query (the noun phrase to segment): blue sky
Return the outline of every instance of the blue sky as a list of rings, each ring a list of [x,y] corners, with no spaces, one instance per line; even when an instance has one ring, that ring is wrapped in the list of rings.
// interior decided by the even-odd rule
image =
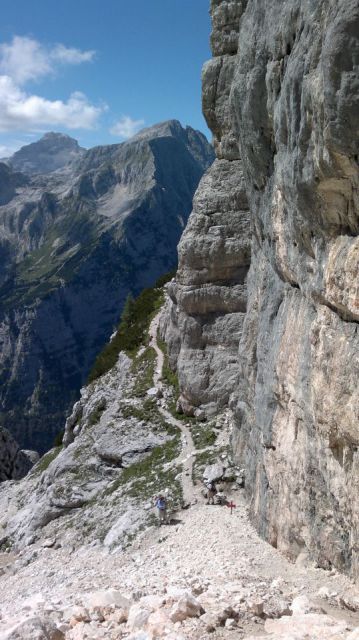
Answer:
[[[210,56],[209,44],[210,22],[208,12],[210,0],[60,0],[14,0],[2,3],[0,34],[0,157],[7,155],[21,146],[39,138],[46,131],[60,131],[73,136],[85,147],[122,141],[137,129],[166,119],[175,118],[200,130],[210,136],[201,112],[201,66]]]

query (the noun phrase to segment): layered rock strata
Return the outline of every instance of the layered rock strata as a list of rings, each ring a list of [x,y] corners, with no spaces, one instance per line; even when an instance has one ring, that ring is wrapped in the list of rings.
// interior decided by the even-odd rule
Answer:
[[[261,534],[292,559],[310,557],[323,567],[334,567],[358,577],[359,523],[358,333],[359,305],[358,297],[359,255],[358,157],[359,95],[357,78],[359,18],[358,3],[351,0],[307,2],[292,0],[282,2],[213,0],[211,6],[213,22],[212,46],[215,58],[204,67],[203,110],[215,135],[217,158],[230,157],[234,174],[220,186],[230,200],[234,184],[244,184],[251,214],[251,265],[248,277],[248,302],[244,324],[235,319],[234,328],[240,333],[238,363],[228,376],[234,420],[233,450],[240,465],[246,467],[246,489],[251,502],[251,516]],[[191,367],[192,352],[186,347],[192,341],[194,306],[187,312],[181,304],[182,291],[192,286],[192,275],[183,263],[195,252],[201,232],[209,243],[211,238],[204,223],[191,239],[187,230],[181,246],[187,241],[186,258],[180,256],[180,269],[172,297],[180,302],[172,313],[181,329],[181,339],[176,338],[176,321],[169,343],[172,354],[179,353],[178,372],[183,395],[195,394],[194,404],[201,401],[215,375],[198,384],[198,367]],[[211,360],[220,363],[221,343],[233,338],[225,325]],[[221,271],[209,248],[203,260],[208,273]],[[241,227],[232,242],[244,241]],[[206,283],[208,291],[215,285],[216,277]],[[227,220],[225,207],[219,207]]]
[[[235,388],[238,374],[238,345],[242,330],[247,298],[247,276],[250,260],[250,239],[249,210],[237,141],[234,136],[230,118],[229,91],[235,68],[237,35],[233,33],[234,25],[238,24],[240,11],[235,2],[223,14],[222,7],[218,7],[216,22],[219,28],[223,23],[228,31],[226,41],[215,47],[216,57],[205,65],[203,72],[203,111],[213,132],[217,159],[201,180],[194,199],[193,210],[178,248],[179,264],[175,282],[169,285],[168,292],[171,300],[167,316],[167,322],[161,327],[169,348],[170,365],[177,370],[181,392],[178,409],[188,414],[212,413],[225,406]]]

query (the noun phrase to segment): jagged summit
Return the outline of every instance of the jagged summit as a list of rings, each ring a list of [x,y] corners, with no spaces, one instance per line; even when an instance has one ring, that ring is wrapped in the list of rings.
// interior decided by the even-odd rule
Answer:
[[[108,145],[101,145],[91,148],[78,158],[74,164],[75,169],[80,172],[99,166],[104,162],[121,160],[138,152],[138,145],[140,145],[143,153],[143,145],[148,144],[152,146],[162,139],[167,139],[167,145],[163,140],[158,144],[162,144],[161,153],[164,151],[166,146],[169,152],[172,150],[172,156],[174,149],[171,145],[182,144],[185,150],[190,153],[193,158],[201,167],[203,171],[207,169],[213,161],[214,157],[214,152],[212,147],[203,133],[189,126],[183,127],[178,120],[172,120],[164,121],[149,127],[144,128],[135,135],[124,142]],[[178,154],[180,149],[176,147],[176,154]],[[172,142],[168,140],[172,138]]]
[[[199,136],[205,139],[205,136],[199,131],[194,129],[187,124],[184,128],[178,119],[170,119],[145,128],[141,130],[134,136],[130,140],[150,139],[157,137],[165,137],[169,136],[180,137],[184,135],[189,131],[195,132]]]
[[[48,132],[39,140],[23,147],[16,152],[9,158],[9,162],[14,169],[31,174],[50,173],[65,166],[75,159],[83,154],[84,149],[80,147],[77,140],[65,134],[56,132]]]

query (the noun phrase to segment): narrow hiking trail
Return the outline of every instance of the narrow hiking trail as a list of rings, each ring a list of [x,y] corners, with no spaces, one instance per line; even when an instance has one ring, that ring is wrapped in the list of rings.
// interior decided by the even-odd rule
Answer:
[[[182,450],[180,456],[172,463],[182,465],[181,480],[184,504],[190,504],[195,499],[197,493],[194,486],[192,477],[194,457],[196,451],[190,430],[183,421],[176,419],[166,408],[159,405],[158,409],[167,422],[180,429],[181,433]],[[156,352],[156,362],[153,379],[154,387],[163,393],[162,375],[164,363],[164,355],[157,342],[157,335],[161,313],[161,310],[153,319],[149,327],[150,345]]]

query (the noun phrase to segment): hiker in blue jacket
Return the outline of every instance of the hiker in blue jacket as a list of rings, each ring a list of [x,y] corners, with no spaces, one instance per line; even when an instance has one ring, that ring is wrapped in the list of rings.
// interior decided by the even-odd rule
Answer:
[[[167,523],[167,502],[165,497],[161,494],[161,495],[157,496],[155,500],[155,506],[157,507],[160,527],[162,523]]]

